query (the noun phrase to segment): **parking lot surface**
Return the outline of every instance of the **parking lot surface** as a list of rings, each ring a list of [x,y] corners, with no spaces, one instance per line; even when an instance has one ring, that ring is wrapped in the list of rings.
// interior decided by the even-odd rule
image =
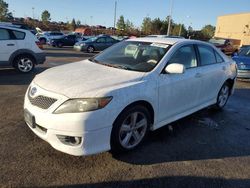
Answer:
[[[75,157],[57,151],[34,134],[23,121],[23,100],[27,87],[35,75],[51,67],[82,60],[95,55],[80,52],[76,52],[69,48],[46,48],[47,60],[45,64],[37,67],[32,74],[20,74],[11,69],[0,69],[0,135],[1,139],[0,146],[0,187],[120,187],[233,187],[250,187],[250,82],[242,81],[237,81],[235,93],[230,99],[225,109],[220,112],[215,112],[211,109],[205,109],[172,124],[170,128],[165,127],[151,133],[143,145],[136,150],[122,155],[113,155],[109,152],[85,157]]]

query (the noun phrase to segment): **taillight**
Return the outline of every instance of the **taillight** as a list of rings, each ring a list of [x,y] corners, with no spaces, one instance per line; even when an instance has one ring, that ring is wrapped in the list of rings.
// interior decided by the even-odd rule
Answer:
[[[43,45],[39,42],[41,41],[37,41],[35,42],[38,47],[43,50]]]

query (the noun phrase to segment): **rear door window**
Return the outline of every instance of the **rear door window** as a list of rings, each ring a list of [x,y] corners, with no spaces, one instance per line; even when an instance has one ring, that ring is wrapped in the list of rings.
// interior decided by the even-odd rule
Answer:
[[[23,40],[25,37],[25,33],[23,32],[12,30],[13,36],[14,34],[15,39],[19,40]]]
[[[211,47],[203,45],[198,45],[198,49],[199,51],[201,64],[202,66],[207,65],[208,65],[212,64],[217,63],[216,58],[214,52],[214,51]]]
[[[224,60],[218,53],[219,52],[214,51],[215,53],[217,63],[221,63],[225,61]]]
[[[0,40],[10,40],[10,35],[8,31],[9,30],[3,29],[0,28]]]

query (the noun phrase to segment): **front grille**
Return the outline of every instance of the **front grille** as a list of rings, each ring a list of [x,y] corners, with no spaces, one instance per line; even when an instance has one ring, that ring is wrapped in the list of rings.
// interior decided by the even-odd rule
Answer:
[[[42,109],[47,109],[53,104],[57,101],[57,99],[51,98],[46,96],[40,95],[33,98],[30,95],[30,90],[28,93],[28,97],[31,104],[38,107]]]

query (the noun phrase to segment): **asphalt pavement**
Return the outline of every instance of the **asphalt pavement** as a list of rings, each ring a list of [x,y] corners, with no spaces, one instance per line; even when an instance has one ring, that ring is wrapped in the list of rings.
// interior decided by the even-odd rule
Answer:
[[[32,74],[21,74],[12,69],[0,69],[0,167],[0,187],[92,187],[96,188],[111,187],[168,187],[214,187],[227,188],[250,187],[250,82],[244,81],[237,81],[235,93],[231,98],[223,111],[217,112],[211,109],[205,109],[171,124],[170,128],[166,126],[150,134],[143,145],[136,150],[122,155],[113,155],[109,152],[85,157],[74,157],[55,150],[47,143],[36,136],[23,121],[23,103],[24,95],[29,84],[35,75],[51,67],[82,60],[95,55],[74,51],[70,48],[46,48],[47,60],[45,64],[37,67]]]

